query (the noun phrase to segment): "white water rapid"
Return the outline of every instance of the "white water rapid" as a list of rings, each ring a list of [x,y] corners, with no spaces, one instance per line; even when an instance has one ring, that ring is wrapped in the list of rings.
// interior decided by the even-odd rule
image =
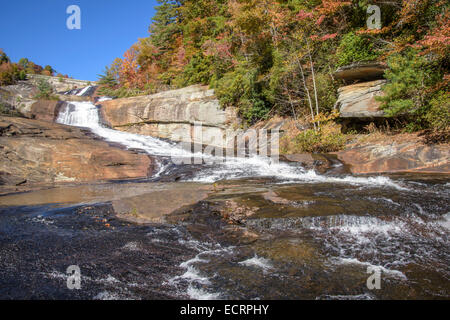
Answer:
[[[191,180],[199,182],[213,182],[224,179],[229,179],[257,177],[272,177],[284,183],[294,182],[318,182],[345,183],[361,185],[393,187],[399,189],[405,188],[386,177],[379,176],[366,178],[349,176],[343,177],[333,177],[320,175],[312,170],[306,170],[300,166],[291,165],[287,163],[276,163],[267,158],[254,156],[250,158],[224,158],[219,164],[209,165],[204,165],[201,171],[195,174]],[[89,128],[95,134],[110,142],[118,143],[129,149],[140,149],[153,156],[185,158],[198,157],[207,158],[213,156],[194,154],[185,150],[175,143],[171,143],[152,137],[113,130],[102,125],[99,116],[99,109],[90,102],[72,102],[61,111],[57,119],[58,123],[79,127]],[[164,171],[164,167],[160,163],[160,174]]]

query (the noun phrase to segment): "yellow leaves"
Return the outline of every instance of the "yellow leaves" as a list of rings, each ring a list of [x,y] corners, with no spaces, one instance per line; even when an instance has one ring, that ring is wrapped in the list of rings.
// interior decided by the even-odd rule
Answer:
[[[324,113],[322,112],[315,116],[310,122],[313,123],[327,123],[336,119],[339,118],[340,114],[338,110],[334,109],[329,113]]]

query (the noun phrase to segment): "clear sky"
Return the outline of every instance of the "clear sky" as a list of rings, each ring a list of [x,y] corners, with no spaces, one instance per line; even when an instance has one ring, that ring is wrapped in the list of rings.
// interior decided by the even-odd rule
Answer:
[[[15,62],[24,57],[42,66],[51,65],[56,71],[79,79],[95,81],[106,65],[110,64],[116,57],[122,57],[124,52],[139,38],[148,36],[148,28],[155,12],[154,8],[157,4],[157,0],[2,0],[0,7],[0,48]],[[78,5],[81,10],[81,30],[69,30],[66,25],[67,18],[71,16],[65,12],[69,5]]]

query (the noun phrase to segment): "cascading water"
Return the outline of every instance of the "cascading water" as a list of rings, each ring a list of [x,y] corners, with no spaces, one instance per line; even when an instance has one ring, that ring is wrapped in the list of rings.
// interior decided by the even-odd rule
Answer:
[[[374,177],[364,178],[348,176],[344,177],[329,177],[320,175],[312,170],[306,170],[301,166],[284,163],[274,163],[268,158],[255,156],[248,158],[219,158],[216,165],[204,165],[201,170],[192,177],[191,181],[204,182],[214,182],[219,180],[255,177],[271,177],[283,182],[320,182],[345,183],[376,186],[386,186],[400,189],[404,188],[387,177]],[[58,123],[74,126],[89,128],[94,133],[108,141],[119,143],[130,149],[140,149],[153,156],[187,158],[195,157],[206,158],[218,158],[202,154],[195,154],[185,150],[175,143],[170,143],[153,137],[123,132],[107,128],[101,124],[97,107],[89,102],[71,102],[65,109],[61,111],[57,119]]]
[[[0,247],[0,298],[30,298],[26,294],[30,289],[45,298],[124,299],[169,299],[173,298],[216,299],[406,299],[450,298],[450,243],[449,182],[444,178],[409,176],[396,181],[383,177],[326,176],[286,163],[274,163],[263,157],[241,158],[214,158],[214,164],[191,165],[181,166],[171,162],[171,157],[202,158],[209,161],[211,156],[194,154],[173,143],[150,137],[113,130],[102,125],[97,107],[90,102],[71,102],[60,113],[56,122],[68,125],[87,128],[100,137],[128,148],[143,150],[160,162],[160,171],[152,182],[107,183],[56,188],[0,197],[9,207],[0,207],[0,238],[6,239]],[[156,209],[165,208],[167,202],[183,196],[183,188],[207,189],[203,182],[242,178],[238,183],[219,183],[207,199],[174,212],[168,216],[170,223],[144,226],[117,219],[115,207],[131,203],[134,208],[130,215],[141,213],[135,205],[145,210],[156,205]],[[83,269],[83,290],[65,290],[67,257]],[[381,271],[381,290],[370,290],[367,285],[368,271],[374,268]],[[157,183],[153,181],[172,181],[172,169],[178,179],[180,172],[188,172],[180,181],[197,181],[202,183]],[[166,197],[159,187],[175,192]],[[49,207],[49,198],[59,206]],[[254,177],[268,177],[272,179],[248,179]],[[81,205],[65,202],[68,198]],[[77,94],[89,91],[79,88]]]

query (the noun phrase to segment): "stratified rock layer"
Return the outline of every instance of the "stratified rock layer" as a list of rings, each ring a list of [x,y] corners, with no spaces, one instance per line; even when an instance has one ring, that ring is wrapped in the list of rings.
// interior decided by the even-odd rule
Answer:
[[[340,67],[334,74],[335,79],[341,79],[348,82],[355,81],[371,81],[379,79],[383,79],[384,72],[388,67],[384,64],[376,62],[359,62]]]
[[[384,116],[384,113],[380,108],[381,103],[377,101],[375,97],[382,95],[382,86],[387,82],[384,80],[379,80],[375,81],[367,82],[341,87],[338,91],[339,97],[336,106],[340,111],[340,116],[343,118],[378,118]]]
[[[237,117],[236,110],[232,108],[222,109],[212,90],[199,85],[176,90],[167,91],[152,95],[112,100],[101,102],[101,112],[103,120],[114,129],[178,141],[224,146],[224,136],[228,130],[235,128],[239,122]],[[202,124],[201,134],[195,134],[193,126],[197,124]]]
[[[0,184],[7,185],[14,185],[63,182],[87,182],[99,180],[122,179],[130,179],[150,176],[152,169],[152,161],[147,155],[139,154],[112,147],[105,142],[87,136],[87,131],[77,128],[30,119],[6,117],[0,117]]]

